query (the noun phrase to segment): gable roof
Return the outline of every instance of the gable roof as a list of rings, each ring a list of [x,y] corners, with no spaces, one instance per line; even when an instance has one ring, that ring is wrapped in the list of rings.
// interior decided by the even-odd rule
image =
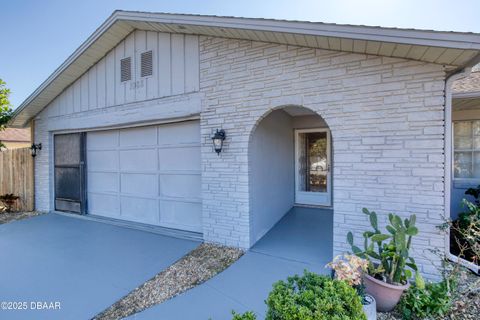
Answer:
[[[447,70],[451,71],[475,64],[480,58],[480,34],[468,33],[374,27],[266,19],[211,16],[123,11],[116,11],[59,67],[15,110],[10,126],[21,127],[28,125],[28,122],[64,90],[104,56],[129,34],[136,29],[152,31],[201,35],[260,41],[333,50],[410,59],[447,65]]]
[[[5,142],[30,142],[30,130],[28,129],[10,128],[8,128],[0,132],[0,141]]]

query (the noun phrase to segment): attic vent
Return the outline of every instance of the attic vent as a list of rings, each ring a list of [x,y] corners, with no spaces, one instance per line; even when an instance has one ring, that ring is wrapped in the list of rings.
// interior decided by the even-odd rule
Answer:
[[[121,82],[123,82],[131,80],[131,57],[129,57],[121,59],[120,63],[121,71]]]
[[[141,77],[145,77],[150,76],[153,74],[153,57],[152,52],[151,50],[141,54]]]

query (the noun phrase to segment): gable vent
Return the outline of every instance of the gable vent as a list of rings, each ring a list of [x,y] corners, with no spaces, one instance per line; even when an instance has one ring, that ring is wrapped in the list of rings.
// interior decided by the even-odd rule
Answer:
[[[131,80],[131,73],[132,75],[131,68],[131,57],[129,57],[121,59],[120,63],[121,73],[121,82],[123,82]]]
[[[150,76],[153,74],[153,55],[151,50],[141,54],[141,77],[145,77]]]

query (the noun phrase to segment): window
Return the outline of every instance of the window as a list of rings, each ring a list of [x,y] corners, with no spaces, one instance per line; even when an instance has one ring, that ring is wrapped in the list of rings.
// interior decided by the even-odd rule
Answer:
[[[472,121],[458,121],[454,122],[454,178],[459,179],[480,179],[480,120],[474,120]]]

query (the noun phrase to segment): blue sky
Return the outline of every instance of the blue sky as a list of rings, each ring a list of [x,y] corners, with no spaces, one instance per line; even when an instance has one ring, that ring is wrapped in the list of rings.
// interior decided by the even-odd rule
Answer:
[[[3,37],[0,52],[0,76],[11,90],[11,102],[15,108],[26,98],[110,15],[116,9],[161,12],[205,14],[302,20],[350,24],[358,24],[379,26],[475,32],[480,33],[480,1],[476,0],[312,0],[239,0],[235,1],[225,0],[168,0],[69,0],[18,0],[12,1],[2,0],[0,7],[0,18]]]

